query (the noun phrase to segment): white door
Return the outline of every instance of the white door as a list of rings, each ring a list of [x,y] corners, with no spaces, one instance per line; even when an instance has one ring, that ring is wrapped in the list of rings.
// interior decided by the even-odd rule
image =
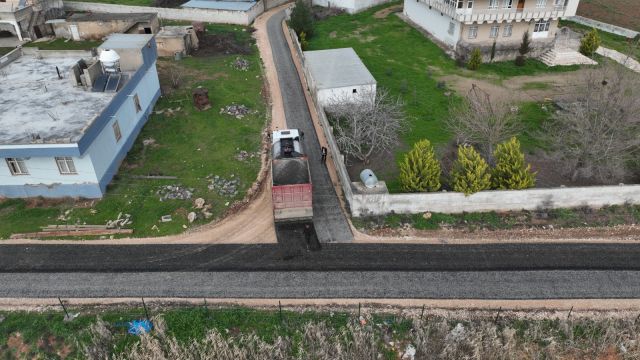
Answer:
[[[75,41],[79,41],[80,39],[80,37],[77,25],[70,25],[70,31],[72,35],[72,39]]]

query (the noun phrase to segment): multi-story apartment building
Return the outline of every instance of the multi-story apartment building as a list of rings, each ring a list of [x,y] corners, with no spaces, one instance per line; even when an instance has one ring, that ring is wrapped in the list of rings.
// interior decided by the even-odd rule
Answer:
[[[553,46],[560,18],[575,15],[579,0],[404,0],[404,14],[413,22],[431,34],[438,40],[450,47],[460,56],[466,56],[475,48],[480,48],[487,59],[494,42],[496,43],[496,59],[510,59],[515,58],[524,33],[528,30],[532,43],[532,56],[540,55]]]

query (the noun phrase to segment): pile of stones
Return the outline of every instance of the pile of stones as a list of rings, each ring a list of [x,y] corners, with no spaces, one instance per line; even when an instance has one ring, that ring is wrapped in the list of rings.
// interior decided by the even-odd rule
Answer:
[[[159,201],[170,200],[188,200],[193,196],[194,190],[193,188],[188,188],[178,185],[164,185],[159,188],[156,193],[159,197]]]
[[[250,158],[252,159],[253,158],[259,156],[259,153],[255,153],[255,152],[250,153],[246,151],[242,150],[241,150],[234,156],[236,160],[240,161],[244,161]]]
[[[216,191],[220,196],[233,197],[238,194],[238,188],[240,181],[238,178],[233,178],[236,176],[232,174],[229,179],[226,179],[217,175],[213,176],[209,175],[207,178],[209,182],[208,189],[211,191]]]
[[[244,71],[248,71],[250,64],[250,62],[246,59],[239,57],[237,57],[234,62],[233,65],[233,67],[237,70]]]
[[[247,106],[240,104],[232,104],[220,109],[220,114],[225,114],[233,116],[237,118],[237,119],[241,119],[250,112],[250,110]]]

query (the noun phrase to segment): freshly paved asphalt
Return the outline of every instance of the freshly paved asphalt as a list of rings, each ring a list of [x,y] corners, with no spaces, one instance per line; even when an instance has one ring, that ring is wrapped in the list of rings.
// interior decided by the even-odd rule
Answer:
[[[289,242],[284,245],[271,244],[255,245],[25,245],[0,245],[0,272],[160,272],[267,271],[443,271],[488,271],[611,270],[640,271],[640,245],[592,244],[588,245],[554,244],[448,245],[370,244],[323,244],[321,251],[308,251],[302,243]]]
[[[282,29],[282,22],[285,16],[284,10],[268,20],[267,29],[279,81],[287,124],[288,128],[296,128],[304,131],[303,149],[309,158],[311,175],[313,186],[313,200],[314,222],[319,241],[323,243],[332,242],[350,242],[353,238],[345,216],[341,210],[340,204],[327,169],[321,162],[321,149],[309,111],[303,89]]]
[[[618,271],[527,271],[523,272],[286,272],[240,272],[194,273],[189,272],[133,273],[101,273],[97,274],[75,273],[0,274],[0,297],[188,297],[245,298],[375,298],[486,299],[512,299],[637,298],[640,293],[640,272]]]

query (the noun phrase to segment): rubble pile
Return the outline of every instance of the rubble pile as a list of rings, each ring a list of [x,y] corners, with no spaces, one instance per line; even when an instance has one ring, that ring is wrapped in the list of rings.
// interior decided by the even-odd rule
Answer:
[[[212,206],[211,204],[206,204],[204,199],[202,198],[197,198],[194,202],[194,208],[197,209],[204,218],[207,219],[211,218],[213,215],[213,213],[209,211],[211,210]],[[195,219],[200,218],[200,215],[196,214],[196,212],[193,212],[188,215],[192,216],[187,218],[191,222],[195,221]],[[193,220],[191,220],[191,217],[193,217]],[[190,215],[193,214],[195,215]]]
[[[250,112],[250,110],[247,106],[240,104],[232,104],[220,109],[220,114],[225,114],[233,116],[237,118],[237,119],[241,119]]]
[[[233,173],[228,180],[217,175],[213,176],[209,175],[207,178],[210,183],[207,188],[211,191],[216,191],[219,195],[229,197],[235,197],[238,193],[239,179],[236,178],[235,179]]]
[[[244,71],[248,71],[248,70],[250,66],[250,62],[246,59],[239,57],[237,57],[233,63],[232,67],[233,66],[236,70]]]
[[[259,153],[255,153],[255,152],[250,153],[246,151],[242,150],[241,150],[234,156],[236,160],[240,161],[244,161],[250,158],[254,158],[260,155]]]
[[[185,200],[189,199],[193,196],[194,190],[193,188],[188,188],[178,185],[166,185],[162,186],[157,190],[156,194],[159,195],[159,201],[170,200]]]
[[[132,224],[131,218],[131,214],[123,214],[121,211],[118,216],[115,220],[108,220],[106,223],[106,227],[109,229],[117,228],[121,228]]]

